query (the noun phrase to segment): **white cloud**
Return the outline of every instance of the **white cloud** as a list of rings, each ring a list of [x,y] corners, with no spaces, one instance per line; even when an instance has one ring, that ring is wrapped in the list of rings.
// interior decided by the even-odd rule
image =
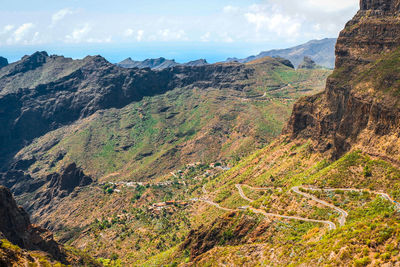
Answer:
[[[239,11],[239,8],[231,5],[229,5],[224,7],[223,8],[223,12],[228,14],[230,13],[234,13]]]
[[[16,27],[13,25],[6,25],[5,27],[4,25],[2,32],[1,30],[0,34],[4,34],[8,33]]]
[[[29,33],[32,28],[34,28],[34,24],[32,23],[26,23],[17,28],[13,34],[12,38],[15,44],[16,43],[21,42],[25,36]]]
[[[136,31],[130,28],[129,28],[124,31],[123,36],[129,38],[133,37],[135,40],[139,42],[143,40],[144,36],[144,30],[138,30]]]
[[[72,33],[66,36],[66,40],[67,42],[78,43],[82,41],[84,41],[84,39],[92,29],[89,25],[90,24],[86,24],[82,27],[74,29]]]
[[[134,34],[134,30],[129,28],[130,29],[127,29],[125,30],[123,35],[126,37],[129,37],[133,35]]]
[[[158,30],[158,35],[160,36],[161,40],[166,41],[184,41],[188,40],[186,36],[186,34],[184,30],[178,30],[176,31],[169,29]]]
[[[62,20],[68,15],[74,14],[77,12],[69,8],[64,8],[66,9],[62,9],[57,12],[53,14],[52,19],[52,25],[53,25]]]
[[[182,12],[173,13],[173,9],[161,14],[141,12],[136,13],[133,7],[131,12],[106,11],[107,4],[103,3],[101,9],[95,6],[89,10],[82,2],[70,3],[71,7],[49,11],[17,13],[10,11],[7,18],[2,10],[3,21],[8,23],[0,26],[0,45],[28,44],[40,42],[49,44],[60,41],[65,43],[140,42],[147,41],[156,43],[165,42],[239,42],[257,45],[265,43],[267,48],[273,44],[289,44],[304,42],[311,39],[336,36],[350,18],[355,14],[359,0],[249,0],[235,0],[233,5],[226,5],[222,4],[211,12],[197,12],[192,8]],[[21,24],[20,18],[29,18],[30,23]],[[80,16],[71,16],[79,12]]]
[[[210,40],[211,34],[212,33],[208,32],[206,33],[200,37],[200,40],[203,42],[209,42]]]
[[[143,40],[144,34],[144,30],[138,30],[137,33],[136,40],[139,42]]]
[[[298,19],[282,14],[278,12],[270,14],[264,11],[263,8],[257,8],[253,6],[249,10],[261,10],[256,12],[250,12],[243,14],[249,23],[255,25],[256,34],[257,33],[268,31],[284,37],[291,38],[296,37],[299,33],[300,28],[301,24]]]

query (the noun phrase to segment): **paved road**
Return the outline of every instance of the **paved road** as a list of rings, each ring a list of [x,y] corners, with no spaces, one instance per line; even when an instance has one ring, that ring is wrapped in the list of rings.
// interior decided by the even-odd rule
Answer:
[[[371,190],[344,188],[332,189],[334,188],[321,189],[309,187],[301,186],[298,186],[291,188],[293,192],[315,201],[323,205],[333,209],[340,214],[339,223],[341,227],[345,224],[348,213],[344,210],[333,205],[310,194],[300,191],[300,189],[310,190],[315,191],[348,191],[363,192],[367,192],[381,196],[389,201],[394,204],[396,208],[400,210],[400,204],[393,199],[386,193],[370,191]],[[310,222],[319,223],[327,225],[330,230],[336,229],[336,224],[330,221],[312,219],[294,216],[288,216],[277,214],[272,213],[268,213],[263,210],[254,208],[250,206],[245,206],[246,209],[248,209],[257,214],[260,214],[266,217],[275,217],[283,219],[296,220]],[[236,209],[231,209],[223,207],[216,203],[207,199],[192,199],[192,201],[201,201],[225,211],[238,211],[244,208]],[[255,201],[246,196],[244,192],[241,184],[236,184],[235,186],[238,190],[240,197],[245,200],[249,202]],[[268,190],[272,189],[276,190],[278,188],[257,188],[246,185],[244,185],[255,190]],[[205,188],[204,185],[202,189],[205,194],[209,194]]]
[[[344,210],[335,206],[336,205],[331,204],[316,197],[307,193],[300,191],[300,188],[304,189],[308,189],[306,188],[301,186],[297,186],[290,189],[292,190],[292,191],[305,197],[313,200],[323,205],[333,209],[337,211],[341,215],[339,219],[339,222],[340,226],[344,226],[348,215],[348,213]]]
[[[197,202],[198,201],[204,202],[210,205],[217,207],[219,209],[226,211],[239,211],[236,209],[231,209],[223,207],[222,208],[219,204],[209,200],[200,198],[198,199],[199,198],[195,198],[190,200]]]
[[[332,222],[331,221],[317,220],[305,218],[294,216],[287,216],[278,214],[268,213],[262,210],[250,207],[249,209],[258,214],[261,214],[267,217],[276,217],[286,219],[298,220],[302,221],[320,223],[327,225],[328,225],[329,229],[332,230],[336,229],[336,225]],[[242,198],[250,202],[253,202],[253,200],[247,197],[244,193],[242,187],[242,185],[236,183],[235,187],[237,188],[239,193]]]
[[[239,194],[241,197],[243,199],[249,202],[252,202],[255,201],[247,197],[244,193],[241,185],[240,184],[236,184],[235,186],[238,190]]]
[[[372,191],[368,189],[364,189],[344,188],[325,188],[319,189],[321,188],[305,187],[304,187],[302,188],[314,191],[326,191],[330,192],[339,191],[358,192],[367,192],[371,194],[379,195],[393,204],[396,208],[396,209],[400,210],[400,203],[394,200],[389,194],[381,192],[373,191]]]
[[[208,192],[206,188],[205,189],[206,184],[205,183],[202,187],[202,192],[207,195],[208,195]]]

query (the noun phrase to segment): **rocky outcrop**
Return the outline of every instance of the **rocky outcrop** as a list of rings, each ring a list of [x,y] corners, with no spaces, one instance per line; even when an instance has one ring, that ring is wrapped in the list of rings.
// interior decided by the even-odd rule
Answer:
[[[280,57],[276,57],[275,59],[279,62],[286,66],[291,68],[294,69],[295,67],[290,60]]]
[[[289,122],[284,132],[292,138],[302,138],[314,140],[316,149],[323,151],[329,151],[335,159],[353,147],[359,146],[371,152],[395,156],[400,151],[397,143],[400,124],[398,104],[399,96],[391,91],[396,92],[396,74],[390,70],[400,65],[398,60],[390,60],[391,53],[396,53],[396,49],[400,46],[400,25],[398,21],[400,0],[362,0],[360,10],[341,33],[338,39],[336,47],[336,68],[333,75],[328,79],[325,92],[318,95],[302,99],[296,104]],[[386,66],[381,65],[383,55],[389,55],[389,62]],[[375,73],[375,79],[370,79],[372,73]],[[379,64],[374,64],[380,59]],[[378,84],[376,80],[382,80]]]
[[[0,57],[0,68],[2,68],[8,65],[8,60],[5,58],[4,57]]]
[[[313,69],[317,68],[317,64],[310,58],[311,57],[305,56],[303,61],[298,67],[298,69]]]
[[[84,174],[82,169],[78,168],[75,163],[72,163],[66,167],[62,174],[56,173],[50,174],[47,178],[50,182],[49,187],[57,193],[52,195],[57,195],[61,192],[71,193],[76,187],[83,187],[89,185],[93,182],[92,178]]]
[[[49,209],[50,208],[55,205],[64,198],[69,195],[77,188],[82,188],[89,185],[93,183],[93,179],[90,177],[84,174],[83,170],[74,163],[70,163],[61,173],[53,173],[48,175],[46,179],[47,181],[47,188],[37,194],[30,204],[26,206],[28,211],[35,210],[39,210],[46,209],[46,206],[50,205]]]
[[[51,232],[40,227],[31,224],[28,214],[20,207],[18,207],[11,193],[7,188],[0,186],[0,231],[3,236],[11,242],[27,250],[40,250],[49,253],[56,260],[67,263],[66,258],[67,257],[61,246],[54,240]]]

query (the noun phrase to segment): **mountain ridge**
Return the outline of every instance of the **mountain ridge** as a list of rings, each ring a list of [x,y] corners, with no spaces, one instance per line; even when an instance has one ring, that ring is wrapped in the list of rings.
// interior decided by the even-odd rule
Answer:
[[[326,38],[319,40],[312,40],[304,44],[289,48],[285,49],[276,49],[262,52],[257,55],[241,59],[233,58],[228,58],[226,62],[238,61],[236,62],[244,63],[268,56],[273,57],[281,57],[290,60],[296,68],[302,61],[305,56],[311,57],[317,64],[329,68],[334,68],[335,56],[334,50],[335,48],[336,38]]]
[[[208,65],[208,62],[204,59],[200,59],[181,64],[176,62],[174,61],[176,60],[169,60],[162,57],[154,59],[147,59],[143,61],[135,61],[131,59],[130,57],[116,64],[118,66],[125,68],[138,68],[140,69],[149,68],[153,70],[163,70],[168,68],[172,68],[176,66],[201,66]]]

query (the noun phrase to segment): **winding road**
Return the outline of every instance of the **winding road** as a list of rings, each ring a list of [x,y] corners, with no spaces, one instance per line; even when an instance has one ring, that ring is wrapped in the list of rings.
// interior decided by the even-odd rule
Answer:
[[[307,188],[305,188],[300,186],[296,186],[296,187],[291,188],[292,191],[305,197],[313,200],[316,202],[335,210],[340,214],[339,222],[340,226],[344,226],[348,215],[348,213],[344,210],[335,206],[336,205],[331,204],[316,197],[307,193],[300,191],[300,188],[305,189]]]
[[[270,213],[268,213],[262,210],[249,207],[249,209],[256,213],[261,214],[267,217],[276,217],[286,219],[298,220],[302,221],[320,223],[327,225],[330,230],[332,230],[336,229],[336,225],[333,222],[329,221],[321,220],[317,220],[306,218],[294,216],[288,216]],[[251,202],[255,201],[251,199],[246,196],[243,191],[242,186],[243,185],[237,184],[235,186],[238,190],[240,196],[244,199],[250,202]],[[272,188],[265,188],[265,190],[269,190]],[[264,189],[259,189],[262,190]]]
[[[318,191],[343,191],[364,192],[368,192],[374,194],[379,195],[392,203],[400,211],[400,204],[389,196],[387,193],[377,192],[368,190],[347,188],[331,189],[332,188],[323,189],[301,186],[296,186],[291,188],[293,192],[334,210],[340,214],[339,221],[340,226],[344,226],[348,215],[348,212],[334,205],[305,192],[302,192],[301,189],[305,190]],[[288,216],[277,214],[272,213],[268,213],[261,209],[257,209],[250,206],[242,207],[248,209],[257,214],[260,214],[266,217],[275,217],[283,219],[295,220],[318,223],[324,224],[328,226],[329,230],[334,230],[337,228],[334,222],[325,220],[318,220],[294,216]],[[242,186],[246,186],[254,190],[278,190],[282,191],[282,188],[274,188],[270,187],[264,188],[258,188],[247,185],[236,184],[235,187],[236,187],[241,198],[249,202],[255,201],[246,196],[243,190]],[[241,209],[231,209],[219,206],[219,204],[207,199],[200,198],[198,199],[192,199],[192,201],[201,201],[225,211],[238,211]],[[204,184],[203,188],[203,193],[208,194],[206,189]],[[261,207],[265,209],[264,205]]]

